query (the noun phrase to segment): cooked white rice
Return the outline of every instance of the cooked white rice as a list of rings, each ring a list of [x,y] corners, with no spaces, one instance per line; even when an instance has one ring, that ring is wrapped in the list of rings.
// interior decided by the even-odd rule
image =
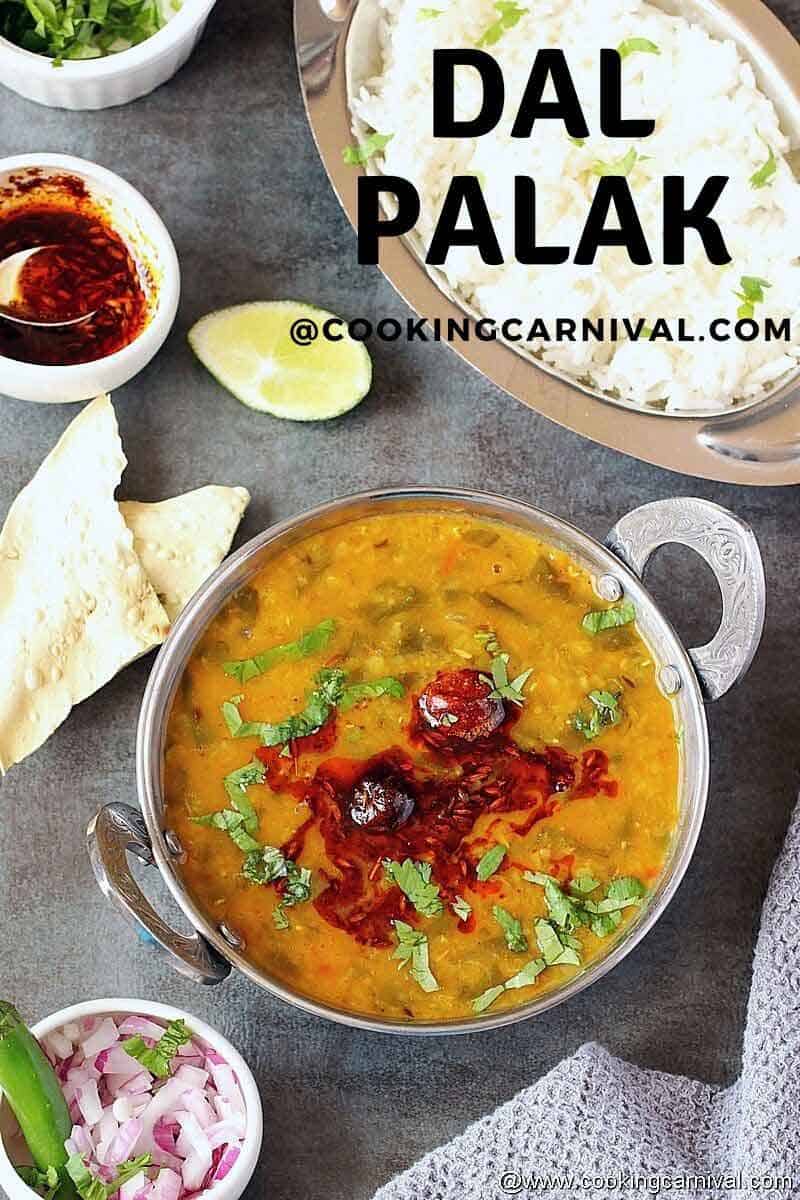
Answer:
[[[799,364],[800,346],[800,186],[784,156],[791,149],[772,102],[759,90],[751,67],[730,40],[719,40],[685,18],[670,16],[642,0],[529,0],[529,12],[490,49],[503,68],[507,96],[505,117],[496,131],[479,139],[434,139],[432,135],[432,49],[474,46],[498,14],[491,0],[370,0],[381,12],[382,74],[361,84],[353,104],[355,116],[370,128],[392,136],[379,167],[413,181],[423,202],[417,231],[427,248],[449,183],[456,173],[479,174],[506,262],[502,267],[485,266],[474,248],[454,247],[443,270],[451,287],[482,313],[496,319],[542,317],[553,330],[555,318],[642,317],[648,320],[686,318],[690,332],[703,333],[715,317],[736,319],[741,276],[758,276],[772,284],[754,316],[792,319],[792,342],[668,343],[664,341],[539,343],[532,348],[557,369],[635,403],[677,411],[720,410],[757,397]],[[647,159],[636,164],[629,181],[655,262],[650,268],[633,266],[623,248],[603,248],[593,266],[528,267],[513,259],[513,176],[526,173],[537,181],[539,243],[577,246],[597,182],[592,163],[619,159],[630,147],[599,133],[599,50],[635,37],[655,42],[661,54],[635,53],[624,60],[624,114],[656,119],[656,133],[632,145]],[[696,232],[687,233],[687,263],[679,267],[660,266],[662,181],[665,174],[685,175],[689,203],[712,173],[731,177],[714,213],[734,261],[724,268],[710,265]],[[592,135],[582,147],[573,144],[560,121],[539,121],[530,140],[511,139],[510,130],[537,48],[558,47],[565,51]],[[458,71],[456,113],[469,118],[478,110],[481,89],[474,71]],[[756,190],[749,179],[766,160],[769,147],[778,156],[778,168],[769,185]],[[419,12],[433,5],[444,13],[433,19]]]

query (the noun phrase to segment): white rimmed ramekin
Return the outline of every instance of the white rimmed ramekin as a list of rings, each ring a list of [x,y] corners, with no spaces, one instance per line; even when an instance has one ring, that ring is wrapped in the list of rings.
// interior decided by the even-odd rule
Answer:
[[[50,59],[23,49],[0,37],[0,82],[23,97],[43,105],[73,110],[97,110],[124,104],[147,94],[170,79],[188,59],[203,33],[207,19],[217,0],[184,0],[181,8],[157,34],[131,49],[101,58],[81,61],[67,61],[57,68]]]
[[[169,1021],[183,1018],[196,1036],[218,1052],[233,1069],[239,1083],[245,1103],[247,1127],[241,1153],[228,1175],[201,1194],[197,1200],[239,1200],[253,1175],[260,1155],[263,1136],[263,1112],[259,1092],[252,1073],[241,1055],[217,1030],[182,1010],[160,1003],[134,999],[109,998],[79,1003],[54,1013],[31,1026],[32,1033],[40,1040],[69,1023],[91,1016],[107,1016],[134,1015]],[[7,1152],[5,1139],[14,1128],[15,1122],[0,1091],[0,1188],[10,1200],[39,1200],[36,1192],[23,1182]]]
[[[161,348],[174,322],[180,294],[180,270],[174,244],[162,220],[144,197],[126,181],[101,166],[70,156],[43,154],[0,159],[0,211],[3,204],[2,190],[12,178],[36,171],[42,177],[76,176],[84,182],[91,196],[106,212],[112,225],[127,243],[152,295],[150,320],[131,343],[118,351],[94,362],[65,366],[53,366],[25,363],[0,355],[0,395],[41,403],[59,403],[83,401],[120,387],[141,371]]]

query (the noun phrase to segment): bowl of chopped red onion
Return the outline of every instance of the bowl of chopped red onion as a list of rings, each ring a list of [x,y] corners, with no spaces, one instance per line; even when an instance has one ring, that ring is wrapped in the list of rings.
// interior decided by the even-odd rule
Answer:
[[[239,1200],[253,1174],[261,1150],[263,1123],[261,1100],[252,1073],[236,1049],[212,1027],[167,1005],[136,1000],[108,999],[76,1004],[36,1023],[30,1030],[46,1056],[38,1071],[30,1072],[30,1049],[40,1054],[32,1038],[26,1053],[23,1025],[16,1106],[10,1083],[0,1094],[0,1187],[11,1200],[66,1200],[69,1196],[90,1200],[198,1200]],[[58,1129],[69,1132],[60,1162],[52,1164],[41,1161],[42,1137]],[[51,1110],[63,1107],[57,1094],[54,1103],[34,1103],[53,1084],[53,1071],[67,1108],[59,1127]]]

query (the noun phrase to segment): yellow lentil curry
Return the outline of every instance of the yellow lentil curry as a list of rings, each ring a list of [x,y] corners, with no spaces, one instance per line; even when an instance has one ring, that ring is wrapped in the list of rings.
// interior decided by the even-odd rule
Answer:
[[[192,654],[170,714],[166,755],[167,821],[186,849],[181,871],[188,889],[214,924],[225,923],[242,938],[248,960],[292,988],[328,1005],[385,1019],[448,1020],[519,1005],[558,985],[608,948],[661,872],[677,820],[678,749],[671,703],[659,692],[649,650],[637,632],[633,604],[599,602],[588,574],[568,557],[515,527],[462,512],[396,512],[369,516],[314,535],[281,551],[217,616]]]

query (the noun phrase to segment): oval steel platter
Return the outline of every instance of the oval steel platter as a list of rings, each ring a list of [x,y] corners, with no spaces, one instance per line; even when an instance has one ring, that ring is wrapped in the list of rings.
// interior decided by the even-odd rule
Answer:
[[[675,415],[651,411],[610,399],[575,382],[504,343],[473,340],[452,344],[457,353],[494,383],[546,417],[597,442],[656,465],[691,475],[737,484],[776,486],[800,483],[800,375],[796,374],[761,401],[712,415]],[[347,49],[351,28],[363,39],[365,8],[372,0],[294,0],[297,61],[306,109],[314,137],[331,182],[350,221],[356,223],[358,170],[343,163],[342,149],[353,140],[348,100]],[[713,33],[732,38],[753,66],[760,85],[777,106],[784,129],[795,146],[800,146],[800,44],[761,0],[663,0],[659,7],[697,18]],[[419,316],[460,320],[469,309],[450,295],[421,262],[411,239],[384,241],[379,266],[395,288]]]

